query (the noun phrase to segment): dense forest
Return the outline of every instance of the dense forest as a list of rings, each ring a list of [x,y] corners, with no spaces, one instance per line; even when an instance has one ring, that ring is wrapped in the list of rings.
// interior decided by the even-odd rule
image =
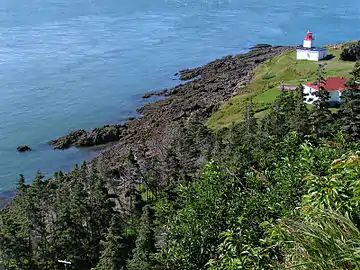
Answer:
[[[360,93],[355,89],[360,78],[360,64],[357,63],[348,82],[348,90],[343,92],[346,102],[337,109],[329,108],[327,90],[317,91],[318,99],[311,108],[305,104],[301,84],[296,91],[285,91],[280,94],[267,115],[262,119],[255,118],[251,101],[247,106],[245,119],[240,124],[215,132],[208,129],[195,119],[185,126],[181,137],[168,146],[165,160],[152,159],[141,165],[133,152],[129,152],[127,160],[129,174],[122,188],[113,189],[114,183],[96,169],[95,164],[78,166],[69,173],[58,172],[51,179],[45,179],[39,172],[31,185],[26,184],[23,175],[18,180],[16,197],[0,214],[0,261],[4,269],[55,269],[138,270],[207,269],[211,270],[260,269],[358,269],[360,265],[360,143]],[[323,68],[319,67],[317,82],[323,81]],[[72,262],[67,266],[58,260]]]

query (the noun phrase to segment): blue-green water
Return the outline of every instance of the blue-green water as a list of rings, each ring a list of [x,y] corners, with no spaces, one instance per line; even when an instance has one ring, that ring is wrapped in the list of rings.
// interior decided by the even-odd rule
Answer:
[[[13,188],[19,172],[29,177],[33,176],[37,169],[49,174],[59,169],[68,170],[76,163],[92,157],[94,153],[84,150],[53,151],[46,145],[47,141],[79,128],[89,129],[106,124],[119,122],[135,114],[135,108],[141,105],[141,94],[150,90],[157,90],[173,86],[178,82],[173,80],[173,74],[180,69],[197,66],[221,56],[243,52],[249,43],[300,44],[306,31],[310,29],[315,33],[318,44],[333,43],[360,38],[360,2],[351,0],[336,1],[332,0],[295,0],[291,1],[269,0],[183,0],[135,0],[129,1],[106,0],[1,0],[0,6],[0,191]],[[35,151],[21,154],[16,152],[16,147],[21,144],[29,144]]]

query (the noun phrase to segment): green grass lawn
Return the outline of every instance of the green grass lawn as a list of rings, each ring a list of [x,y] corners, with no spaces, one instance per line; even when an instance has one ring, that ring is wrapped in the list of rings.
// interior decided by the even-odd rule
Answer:
[[[222,105],[218,111],[214,113],[207,123],[207,126],[213,129],[217,129],[230,126],[243,120],[244,111],[247,103],[252,99],[254,103],[254,108],[255,112],[260,113],[255,115],[263,115],[265,110],[267,110],[280,92],[279,87],[281,83],[292,84],[298,84],[302,82],[315,80],[317,68],[320,63],[325,63],[326,77],[348,77],[350,72],[354,66],[354,62],[345,62],[340,59],[340,54],[344,45],[337,45],[337,51],[330,47],[327,54],[335,56],[331,59],[317,62],[302,60],[296,60],[296,50],[290,50],[267,61],[255,69],[252,81],[248,86],[240,88],[238,94]]]

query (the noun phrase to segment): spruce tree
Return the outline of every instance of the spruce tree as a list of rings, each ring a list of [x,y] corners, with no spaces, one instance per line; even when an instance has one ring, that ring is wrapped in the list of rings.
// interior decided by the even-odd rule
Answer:
[[[304,87],[300,84],[296,89],[296,102],[295,109],[291,117],[290,123],[291,129],[292,131],[296,131],[298,135],[302,137],[308,134],[309,132],[310,127],[309,120],[309,111],[306,106],[304,102]]]
[[[249,105],[246,106],[245,117],[245,126],[248,134],[251,135],[255,135],[255,134],[257,130],[257,121],[255,117],[254,106],[254,105],[251,98]]]
[[[360,85],[360,62],[357,62],[354,67],[351,73],[351,77],[346,84],[348,86],[348,90],[347,90],[342,93],[342,98],[346,101],[341,107],[339,114],[341,116],[342,128],[353,140],[360,140],[360,94],[358,89]]]
[[[87,220],[87,226],[88,244],[87,251],[90,262],[93,264],[97,263],[100,253],[99,243],[103,236],[107,232],[113,213],[114,203],[110,200],[108,190],[106,184],[106,180],[102,177],[99,174],[95,169],[93,169],[88,179],[87,187],[88,191],[87,208],[87,212],[86,216]]]
[[[348,90],[344,91],[342,96],[345,100],[345,102],[342,106],[340,110],[340,114],[342,122],[342,129],[348,134],[349,134],[352,140],[360,140],[360,92],[353,90]]]
[[[279,139],[283,138],[290,130],[291,124],[291,118],[294,112],[295,108],[296,101],[292,92],[283,91],[277,98],[273,107],[268,115],[268,117],[264,118],[263,123],[263,130],[269,134],[267,135],[273,136]]]
[[[354,69],[350,72],[350,76],[351,75],[349,79],[346,83],[346,87],[347,85],[350,89],[354,89],[359,87],[360,85],[360,61],[356,62],[353,68]]]
[[[17,186],[17,194],[12,203],[12,207],[5,208],[0,213],[0,247],[2,258],[4,261],[4,265],[6,269],[37,269],[37,266],[33,257],[34,255],[34,251],[32,243],[33,238],[31,228],[32,230],[31,219],[33,213],[32,198],[28,186],[25,185],[25,179],[21,174]]]
[[[151,259],[151,255],[155,253],[156,250],[154,242],[155,242],[153,228],[152,228],[154,216],[153,210],[150,205],[146,205],[143,209],[143,213],[141,219],[140,227],[135,245],[137,245],[133,251],[133,255],[132,259],[128,262],[127,269],[130,270],[152,270],[153,263]]]
[[[120,221],[115,214],[112,219],[111,224],[106,237],[105,240],[101,241],[101,246],[102,248],[100,260],[97,266],[96,266],[95,270],[117,270],[124,269],[126,264],[126,260],[129,252],[129,246],[124,243],[125,241],[124,237],[122,236],[123,232]]]
[[[313,108],[310,119],[311,121],[313,132],[320,137],[324,137],[329,136],[332,132],[331,123],[330,125],[331,119],[331,111],[329,110],[329,106],[328,101],[330,97],[329,92],[324,88],[325,80],[324,76],[325,70],[324,65],[319,65],[317,72],[317,76],[316,83],[319,89],[315,94],[318,99],[313,103]]]
[[[54,225],[53,240],[52,248],[57,258],[63,260],[65,259],[71,261],[73,266],[77,269],[88,266],[88,240],[86,227],[84,226],[88,221],[88,210],[86,202],[88,196],[83,182],[84,180],[78,177],[79,173],[77,167],[70,174],[59,176],[58,181],[61,181],[61,185],[57,191],[56,198],[57,219]]]

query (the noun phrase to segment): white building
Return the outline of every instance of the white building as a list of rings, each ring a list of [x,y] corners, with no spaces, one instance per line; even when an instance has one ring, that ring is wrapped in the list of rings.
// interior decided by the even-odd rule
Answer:
[[[320,85],[322,86],[328,91],[330,95],[330,100],[329,98],[328,102],[343,102],[342,98],[341,100],[342,91],[347,89],[347,88],[344,84],[349,79],[345,78],[341,77],[342,78],[328,78]],[[305,103],[311,104],[318,99],[315,94],[318,90],[319,92],[320,87],[312,82],[309,82],[304,84],[304,93]]]
[[[308,31],[304,39],[302,47],[298,47],[296,51],[297,51],[297,60],[303,60],[318,61],[325,58],[327,55],[327,49],[325,48],[319,48],[313,47],[313,40],[314,40],[312,32]]]

